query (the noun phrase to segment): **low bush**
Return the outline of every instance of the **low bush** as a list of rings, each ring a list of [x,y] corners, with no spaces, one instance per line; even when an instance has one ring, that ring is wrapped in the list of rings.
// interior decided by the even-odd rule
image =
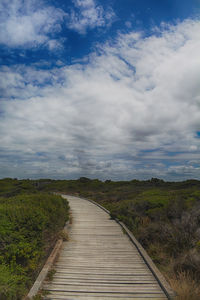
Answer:
[[[14,197],[0,198],[0,275],[0,299],[20,299],[23,294],[37,274],[41,266],[44,259],[55,242],[57,233],[62,229],[68,217],[68,202],[59,196],[46,193],[35,193],[33,194],[21,194]]]

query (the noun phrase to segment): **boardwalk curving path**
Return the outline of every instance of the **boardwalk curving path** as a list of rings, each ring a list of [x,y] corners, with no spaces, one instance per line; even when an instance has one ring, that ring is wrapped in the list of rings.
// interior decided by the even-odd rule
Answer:
[[[70,240],[64,243],[59,258],[54,267],[56,271],[52,282],[44,284],[43,289],[48,292],[44,299],[50,299],[55,300],[60,299],[81,300],[113,300],[136,299],[155,300],[168,299],[158,282],[146,264],[136,248],[122,229],[114,220],[111,220],[108,214],[96,205],[86,200],[81,199],[77,197],[67,196],[71,209],[73,220],[70,232]]]

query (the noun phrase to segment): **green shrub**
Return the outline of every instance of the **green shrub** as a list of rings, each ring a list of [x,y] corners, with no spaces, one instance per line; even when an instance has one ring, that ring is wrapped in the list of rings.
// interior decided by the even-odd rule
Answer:
[[[13,274],[10,270],[8,266],[4,265],[0,265],[0,299],[3,300],[8,300],[21,299],[21,294],[22,296],[25,291],[25,286],[24,282],[25,282],[27,278],[25,276]]]
[[[68,218],[68,211],[69,209],[67,201],[59,196],[46,193],[35,193],[33,194],[21,194],[14,197],[4,198],[0,198],[0,262],[1,266],[0,273],[6,275],[0,277],[0,299],[21,299],[20,296],[22,296],[25,288],[29,287],[31,280],[37,275],[43,259],[55,239],[57,234],[63,227]]]

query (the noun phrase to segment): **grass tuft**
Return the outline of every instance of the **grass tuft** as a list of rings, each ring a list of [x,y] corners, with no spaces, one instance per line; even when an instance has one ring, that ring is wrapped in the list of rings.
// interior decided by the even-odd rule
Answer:
[[[168,279],[171,286],[177,294],[176,300],[199,300],[200,298],[200,286],[197,279],[192,277],[190,273],[185,271],[181,272],[179,272],[176,276],[175,274],[170,278]]]

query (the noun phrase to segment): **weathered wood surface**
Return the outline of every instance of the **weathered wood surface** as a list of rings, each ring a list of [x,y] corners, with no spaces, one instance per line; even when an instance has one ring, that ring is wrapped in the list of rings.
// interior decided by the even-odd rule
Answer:
[[[55,265],[56,273],[51,283],[46,282],[43,287],[49,294],[43,298],[52,300],[63,299],[101,300],[124,299],[146,299],[150,300],[167,299],[165,294],[158,282],[142,258],[137,249],[129,239],[123,232],[121,228],[115,221],[110,219],[108,214],[91,202],[76,197],[66,196],[70,204],[73,220],[69,241],[64,242],[59,259]]]

